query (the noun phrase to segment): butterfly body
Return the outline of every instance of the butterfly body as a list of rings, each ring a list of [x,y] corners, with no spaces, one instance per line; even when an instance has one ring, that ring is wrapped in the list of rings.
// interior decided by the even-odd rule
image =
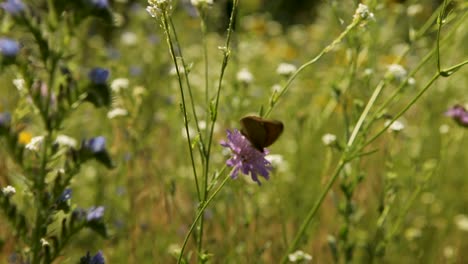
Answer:
[[[273,144],[279,137],[283,131],[284,127],[283,123],[279,121],[266,119],[256,116],[245,116],[240,121],[242,127],[241,132],[251,143],[256,149],[262,152],[264,148],[269,146]]]

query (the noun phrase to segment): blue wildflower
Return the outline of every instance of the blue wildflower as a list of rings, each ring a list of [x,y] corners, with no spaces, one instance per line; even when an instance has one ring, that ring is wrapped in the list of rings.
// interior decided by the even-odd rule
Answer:
[[[6,38],[0,38],[0,52],[3,56],[8,57],[15,57],[18,53],[20,49],[20,46],[18,42],[12,39]]]
[[[71,199],[72,192],[71,188],[66,188],[63,192],[58,199],[58,202],[66,202],[66,201]]]
[[[106,84],[110,74],[110,71],[106,69],[97,67],[95,68],[94,68],[90,71],[88,76],[92,83],[93,82],[95,84]]]
[[[11,114],[7,112],[2,112],[4,113],[0,113],[0,127],[5,127],[9,126],[9,125],[11,121]]]
[[[95,153],[97,153],[105,151],[105,138],[102,136],[97,136],[99,137],[92,138],[89,140],[84,142],[84,146],[92,152]]]
[[[108,0],[91,0],[91,4],[95,7],[99,9],[104,9],[109,7],[109,5]]]
[[[86,217],[88,222],[93,221],[98,221],[103,217],[105,208],[103,206],[100,206],[96,207],[92,207],[89,209],[88,210],[87,215]]]
[[[20,0],[7,0],[7,1],[2,3],[1,6],[6,12],[12,15],[16,15],[24,11],[25,7],[24,3]]]
[[[237,178],[239,171],[246,175],[250,175],[253,181],[257,182],[259,185],[261,184],[258,178],[258,174],[268,180],[269,178],[269,173],[272,169],[272,164],[264,158],[268,153],[268,151],[261,152],[254,148],[248,139],[244,136],[236,129],[232,132],[227,129],[227,134],[228,142],[222,141],[221,145],[231,150],[232,156],[226,163],[228,166],[233,167],[231,178]]]
[[[101,251],[98,251],[98,253],[92,257],[91,257],[89,252],[87,252],[86,256],[83,256],[80,260],[80,264],[104,264],[105,262],[103,255]]]

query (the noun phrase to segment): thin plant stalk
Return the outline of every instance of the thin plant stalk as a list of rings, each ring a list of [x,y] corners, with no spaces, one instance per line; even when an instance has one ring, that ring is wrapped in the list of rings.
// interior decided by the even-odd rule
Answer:
[[[193,172],[197,193],[199,199],[201,199],[200,188],[199,186],[197,173],[195,164],[195,160],[193,152],[189,129],[188,124],[188,116],[186,106],[185,95],[183,89],[182,78],[177,60],[174,49],[173,41],[171,37],[170,30],[168,22],[169,21],[168,16],[165,10],[162,15],[162,23],[166,36],[167,43],[169,47],[170,54],[173,60],[174,65],[177,73],[179,86],[181,95],[181,102],[182,100],[181,106],[184,117],[184,121],[185,131],[187,137],[190,156]]]
[[[210,105],[211,126],[210,127],[209,137],[207,143],[208,144],[205,158],[204,179],[204,192],[203,197],[202,204],[206,203],[208,196],[208,180],[211,149],[212,144],[215,125],[217,120],[218,110],[222,85],[223,80],[225,72],[230,56],[230,46],[233,30],[235,17],[237,10],[239,0],[234,0],[233,7],[231,12],[229,25],[227,31],[227,35],[224,47],[222,49],[224,54],[220,72],[217,91],[214,106]],[[200,254],[202,250],[203,236],[203,227],[204,219],[203,214],[200,219],[199,231],[198,250]]]
[[[184,239],[184,240],[179,256],[177,263],[181,263],[186,246],[189,239],[198,222],[201,218],[203,215],[206,208],[222,189],[230,177],[229,173],[223,180],[218,187],[213,193],[206,201],[202,203],[195,218],[192,223]],[[222,173],[226,167],[224,167],[222,171],[219,173]]]

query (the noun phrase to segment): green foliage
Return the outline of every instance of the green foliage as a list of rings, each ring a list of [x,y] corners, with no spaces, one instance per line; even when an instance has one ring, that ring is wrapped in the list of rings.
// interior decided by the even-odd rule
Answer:
[[[77,263],[86,252],[102,251],[107,263],[250,263],[307,262],[309,255],[318,263],[463,263],[468,244],[467,177],[467,129],[443,114],[454,104],[467,104],[468,6],[464,1],[449,1],[436,6],[432,0],[410,1],[366,1],[370,12],[355,13],[357,1],[322,1],[311,11],[302,10],[293,21],[309,21],[306,25],[274,20],[271,15],[259,9],[260,1],[232,1],[238,14],[230,20],[222,1],[200,7],[201,16],[191,16],[194,7],[183,1],[174,1],[171,8],[155,10],[155,19],[148,14],[145,1],[113,1],[110,8],[94,9],[90,1],[28,1],[26,11],[17,17],[2,11],[1,34],[21,42],[20,52],[14,57],[3,60],[0,76],[0,227],[0,255],[0,264],[16,253],[19,261],[28,259],[35,263]],[[283,121],[285,132],[269,150],[274,169],[260,187],[243,174],[233,181],[225,164],[230,157],[219,143],[226,138],[226,129],[240,128],[239,119],[251,113]],[[103,83],[90,81],[88,72],[96,66],[106,67],[112,74]],[[84,208],[102,204],[106,208],[104,217],[88,222]],[[285,19],[277,5],[268,3],[274,17]],[[75,140],[75,144],[67,145],[57,141],[60,134]],[[33,138],[43,136],[37,151],[30,150]],[[71,199],[59,200],[68,187],[74,191]],[[16,193],[7,195],[2,191],[8,185],[15,186]],[[280,70],[282,62],[295,66],[292,71]],[[230,30],[219,30],[218,24],[228,25],[231,20]],[[310,19],[303,20],[304,14],[316,14]],[[102,135],[107,141],[96,140],[95,135]]]

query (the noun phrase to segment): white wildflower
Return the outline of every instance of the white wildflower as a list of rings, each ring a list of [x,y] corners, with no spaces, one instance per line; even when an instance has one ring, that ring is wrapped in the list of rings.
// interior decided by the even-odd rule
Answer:
[[[422,235],[422,233],[420,229],[412,227],[409,227],[405,232],[405,236],[407,240],[412,241],[416,239],[421,237]]]
[[[468,232],[468,216],[463,214],[458,214],[460,215],[455,216],[454,221],[455,219],[455,223],[458,229],[462,231]]]
[[[445,248],[444,246],[443,253],[444,257],[448,259],[453,258],[455,254],[454,248],[451,246],[446,246]]]
[[[121,36],[121,40],[124,45],[131,46],[135,45],[137,43],[138,39],[137,35],[133,32],[127,31],[128,32],[124,32]]]
[[[371,11],[370,13],[368,6],[360,3],[357,8],[354,15],[354,19],[358,19],[361,18],[365,20],[370,20],[374,19],[374,15]]]
[[[248,69],[244,68],[237,73],[236,77],[238,81],[247,84],[251,84],[254,79],[253,75],[252,74]]]
[[[411,17],[420,14],[423,10],[423,6],[420,4],[414,4],[409,6],[408,5],[407,11],[407,15]]]
[[[173,76],[177,76],[177,68],[174,66],[173,65],[169,71],[169,75]],[[179,74],[182,76],[183,74],[184,76],[185,71],[185,67],[181,65],[178,65]]]
[[[407,72],[405,68],[402,66],[398,64],[392,64],[388,66],[388,72],[389,76],[399,81],[402,81],[407,76]]]
[[[158,17],[161,12],[170,10],[171,8],[171,0],[148,0],[148,4],[149,4],[146,9],[151,16],[154,17]]]
[[[38,151],[40,146],[44,139],[44,136],[35,136],[37,137],[33,137],[30,141],[25,147],[27,150],[34,151]]]
[[[281,91],[282,87],[282,86],[278,84],[274,84],[271,88],[271,91],[274,93],[279,93]]]
[[[408,80],[408,84],[412,86],[416,84],[416,80],[412,77],[411,76]]]
[[[5,196],[9,197],[13,196],[16,192],[16,190],[13,186],[9,185],[7,186],[3,188],[2,187],[2,192]]]
[[[289,261],[294,262],[299,262],[297,261],[303,262],[307,262],[312,260],[312,256],[306,253],[301,250],[298,250],[288,255],[288,257]]]
[[[324,145],[329,146],[335,143],[337,139],[336,135],[328,133],[322,136],[322,141]]]
[[[364,71],[364,75],[367,76],[369,76],[373,74],[374,73],[373,69],[369,68],[366,68]]]
[[[287,171],[289,167],[289,164],[284,159],[282,155],[276,154],[268,154],[270,155],[266,155],[265,158],[266,159],[272,164],[274,168],[276,168],[281,171]]]
[[[295,65],[287,63],[280,63],[276,70],[276,72],[280,75],[289,76],[294,73],[297,69],[297,68]]]
[[[76,148],[77,144],[76,138],[75,140],[74,138],[64,135],[58,135],[55,141],[57,143],[60,145],[67,146],[69,147]]]
[[[48,246],[49,246],[49,242],[44,238],[42,238],[41,237],[40,242],[43,247]]]
[[[440,126],[439,129],[439,133],[442,134],[446,134],[448,133],[450,129],[449,125],[445,124],[444,124]]]
[[[16,87],[19,92],[21,92],[25,90],[25,80],[21,78],[17,78],[13,80],[13,83],[15,87]]]
[[[117,92],[118,92],[122,89],[127,89],[129,86],[129,80],[126,78],[117,78],[112,81],[111,86],[112,91]]]
[[[192,5],[196,7],[207,6],[211,6],[213,4],[213,0],[192,0],[190,1]]]
[[[394,132],[398,132],[404,129],[405,128],[404,124],[400,121],[399,120],[395,120],[394,122],[390,124],[391,120],[387,120],[384,125],[387,127],[388,125],[389,127],[389,129]]]
[[[116,117],[126,116],[128,115],[128,111],[126,109],[120,108],[114,108],[107,113],[107,117],[108,119],[112,119]]]

